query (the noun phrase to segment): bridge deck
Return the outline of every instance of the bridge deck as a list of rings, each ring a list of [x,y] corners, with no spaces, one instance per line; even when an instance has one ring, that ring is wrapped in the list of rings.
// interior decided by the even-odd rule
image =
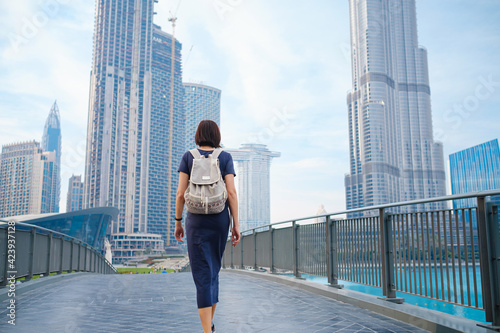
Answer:
[[[73,273],[73,276],[59,277],[57,283],[31,282],[40,284],[34,288],[18,288],[16,296],[16,328],[7,323],[7,307],[9,300],[4,297],[0,305],[0,332],[7,332],[142,332],[202,332],[196,309],[195,290],[190,273],[114,275],[84,274]],[[220,304],[214,317],[218,333],[233,332],[419,332],[426,332],[418,328],[375,313],[291,286],[250,276],[223,272],[220,277]],[[40,279],[49,281],[51,277]]]

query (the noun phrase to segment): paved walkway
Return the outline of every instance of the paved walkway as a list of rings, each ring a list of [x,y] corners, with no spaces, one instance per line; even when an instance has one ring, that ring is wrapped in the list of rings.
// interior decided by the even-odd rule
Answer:
[[[70,333],[85,332],[202,332],[196,309],[195,288],[190,273],[109,275],[89,274],[80,274],[74,277],[59,278],[58,282],[38,286],[32,290],[20,291],[16,297],[16,326],[9,325],[6,308],[8,299],[0,303],[0,332],[66,332]],[[268,332],[398,332],[426,332],[413,326],[368,311],[293,287],[251,276],[223,272],[220,277],[220,303],[217,309],[215,322],[218,333]]]

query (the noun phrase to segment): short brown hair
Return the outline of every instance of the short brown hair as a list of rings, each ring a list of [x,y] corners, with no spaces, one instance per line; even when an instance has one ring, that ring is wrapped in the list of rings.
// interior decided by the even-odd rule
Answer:
[[[216,148],[220,147],[221,136],[218,124],[211,120],[202,120],[199,124],[195,136],[195,143],[199,146],[208,146]]]

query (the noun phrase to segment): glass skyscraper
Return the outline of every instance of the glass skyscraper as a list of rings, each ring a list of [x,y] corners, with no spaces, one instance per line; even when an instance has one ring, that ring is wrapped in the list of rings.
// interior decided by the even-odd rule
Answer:
[[[211,120],[215,122],[220,126],[220,112],[221,90],[201,84],[184,82],[184,106],[186,114],[186,135],[185,139],[186,145],[185,151],[195,148],[196,146],[194,138],[198,125],[203,120]]]
[[[450,174],[452,194],[461,194],[486,190],[500,189],[500,152],[498,138],[475,146],[449,155],[450,167]],[[476,205],[476,200],[473,198],[469,199],[454,200],[453,204],[454,208],[459,208],[472,207]],[[500,205],[500,196],[495,196],[490,199]]]
[[[56,158],[56,163],[54,166],[55,178],[54,187],[51,191],[52,194],[51,199],[52,201],[50,205],[52,210],[51,212],[59,212],[61,180],[60,177],[61,171],[61,153],[62,149],[61,144],[62,139],[61,134],[60,116],[59,109],[55,100],[47,118],[44,129],[42,141],[42,147],[43,151],[51,151],[55,152]]]
[[[161,234],[166,245],[176,245],[173,235],[174,229],[175,199],[178,177],[177,168],[185,146],[185,116],[183,106],[183,95],[181,59],[181,44],[153,23],[155,0],[130,0],[122,1],[98,0],[96,7],[92,71],[91,72],[86,162],[84,185],[84,208],[111,206],[119,209],[118,220],[112,223],[111,241],[133,239],[131,247],[146,248],[153,234]],[[171,88],[173,97],[171,105]]]
[[[240,230],[244,231],[251,228],[255,228],[270,223],[270,167],[272,158],[280,157],[281,153],[269,151],[265,145],[261,144],[244,144],[238,149],[223,149],[232,155],[233,159],[236,163],[236,170],[238,186],[239,220]]]
[[[442,144],[433,140],[429,81],[426,50],[418,45],[415,0],[350,0],[351,48],[352,70],[352,90],[347,94],[350,159],[350,171],[345,177],[346,203],[348,209],[394,202],[441,196],[445,195],[445,176]],[[429,209],[443,208],[444,203],[426,204]],[[414,206],[410,209],[419,209],[424,207]]]

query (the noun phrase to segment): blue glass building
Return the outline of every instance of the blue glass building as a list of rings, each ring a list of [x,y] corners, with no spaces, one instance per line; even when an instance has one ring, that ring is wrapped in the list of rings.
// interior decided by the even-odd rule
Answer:
[[[487,190],[500,189],[500,152],[498,138],[490,141],[474,146],[458,152],[454,153],[449,156],[451,185],[452,194],[459,194]],[[475,199],[463,199],[461,200],[455,200],[453,204],[455,208],[472,207],[476,205]],[[500,204],[500,196],[495,196],[490,199]]]
[[[61,169],[61,159],[62,143],[60,120],[60,115],[58,106],[55,100],[45,124],[41,146],[42,146],[43,151],[49,152],[51,151],[55,152],[56,158],[56,162],[54,166],[54,174],[55,178],[54,187],[51,191],[52,194],[50,200],[50,212],[59,212],[60,193],[61,181],[60,177]]]
[[[104,239],[112,219],[116,219],[118,214],[118,209],[111,207],[101,207],[64,213],[32,214],[9,217],[3,218],[6,220],[26,223],[31,224],[58,232],[62,233],[80,240],[92,246],[98,250],[104,251]],[[22,230],[22,226],[18,225],[15,227]]]
[[[220,112],[221,90],[201,84],[184,82],[184,106],[186,114],[186,130],[185,137],[186,151],[195,148],[196,146],[194,138],[198,125],[203,120],[211,120],[215,122],[220,126]]]
[[[147,195],[148,209],[147,213],[148,233],[162,234],[166,246],[171,246],[179,244],[174,238],[175,223],[174,225],[175,213],[176,190],[178,185],[178,174],[177,170],[184,151],[185,124],[186,118],[183,104],[184,90],[182,84],[181,50],[182,44],[175,39],[175,49],[173,87],[173,115],[170,109],[171,86],[172,44],[172,35],[162,31],[159,26],[154,25],[152,53],[152,71],[150,124],[149,137],[148,190]],[[170,140],[172,140],[172,144],[170,148]]]

